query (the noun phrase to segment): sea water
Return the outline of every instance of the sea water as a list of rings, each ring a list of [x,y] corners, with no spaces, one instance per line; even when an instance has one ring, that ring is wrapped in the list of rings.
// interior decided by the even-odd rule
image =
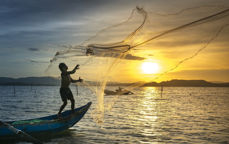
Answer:
[[[134,94],[117,96],[113,95],[108,96],[104,96],[105,111],[104,116],[104,122],[98,124],[93,119],[93,113],[96,106],[96,96],[90,89],[83,87],[79,87],[77,96],[77,88],[73,86],[71,88],[76,101],[76,107],[81,106],[92,100],[92,106],[81,121],[71,128],[63,135],[43,140],[45,144],[78,144],[111,143],[128,143],[137,144],[166,143],[220,143],[225,144],[229,143],[229,88],[205,87],[165,87],[161,96],[161,89],[156,87],[143,87],[135,89]],[[59,87],[55,86],[0,86],[0,120],[3,121],[28,119],[55,114],[57,113],[62,102],[59,93]],[[106,105],[116,100],[111,109],[106,110]],[[65,109],[70,109],[70,101]],[[114,89],[117,87],[108,87],[108,89]],[[15,142],[18,143],[25,143],[23,142]]]

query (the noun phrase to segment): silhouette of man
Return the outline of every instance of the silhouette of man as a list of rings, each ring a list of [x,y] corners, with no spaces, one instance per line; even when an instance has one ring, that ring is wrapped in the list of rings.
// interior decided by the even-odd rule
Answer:
[[[59,66],[59,68],[61,72],[61,80],[60,95],[63,102],[63,103],[60,108],[58,113],[58,117],[62,116],[61,115],[62,110],[64,109],[67,104],[67,100],[70,100],[71,102],[71,109],[73,113],[74,111],[75,105],[75,101],[72,93],[69,87],[70,83],[82,82],[83,80],[84,79],[73,80],[70,76],[70,74],[74,74],[77,69],[79,69],[79,65],[76,65],[74,69],[71,71],[67,71],[68,69],[67,65],[64,63],[60,63]]]

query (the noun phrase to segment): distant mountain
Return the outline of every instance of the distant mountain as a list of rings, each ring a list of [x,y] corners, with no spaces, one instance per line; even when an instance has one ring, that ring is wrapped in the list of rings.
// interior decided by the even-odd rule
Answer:
[[[52,86],[56,85],[60,85],[60,80],[56,79],[58,78],[50,77],[32,77],[18,78],[14,79],[16,78],[0,77],[0,85],[54,85]]]
[[[144,87],[145,86],[160,87],[158,86],[173,87],[229,87],[229,83],[218,83],[208,82],[204,80],[180,80],[174,79],[174,80],[159,82],[161,83],[153,82],[145,83],[141,83],[140,85]],[[58,78],[50,77],[34,77],[16,78],[18,79],[5,77],[0,77],[0,85],[46,85],[55,86],[60,85],[60,81]],[[124,86],[139,85],[135,83],[121,83],[112,82],[107,84],[107,85],[112,86]],[[95,85],[98,83],[91,81],[85,81],[90,85]]]
[[[179,80],[173,79],[175,80],[168,81],[164,81],[159,83],[153,82],[147,83],[142,86],[160,86],[175,87],[229,87],[229,83],[216,83],[208,82],[204,80]]]

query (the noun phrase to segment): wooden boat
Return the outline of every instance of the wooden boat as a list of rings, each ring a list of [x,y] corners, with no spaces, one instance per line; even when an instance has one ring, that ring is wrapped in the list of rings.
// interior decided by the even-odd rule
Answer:
[[[61,114],[61,118],[58,118],[57,115],[53,115],[39,118],[34,119],[22,120],[18,121],[14,121],[4,122],[5,124],[4,126],[3,122],[0,126],[0,139],[18,138],[16,137],[18,137],[17,132],[16,132],[8,127],[7,125],[11,126],[14,129],[20,130],[30,135],[34,135],[49,134],[53,134],[67,129],[71,127],[79,121],[80,121],[89,108],[91,104],[91,102],[90,102],[85,105],[74,110],[74,112],[73,114],[71,110],[66,111]]]
[[[104,93],[107,95],[129,95],[133,94],[133,92],[126,90],[121,90],[119,91],[115,90],[117,91],[106,90],[108,89],[104,90]]]

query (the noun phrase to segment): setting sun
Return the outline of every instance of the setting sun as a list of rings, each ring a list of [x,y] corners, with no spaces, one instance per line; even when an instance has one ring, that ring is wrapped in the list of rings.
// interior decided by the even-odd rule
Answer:
[[[159,65],[157,63],[149,62],[143,62],[141,66],[142,72],[145,74],[153,74],[158,73],[159,69]]]

